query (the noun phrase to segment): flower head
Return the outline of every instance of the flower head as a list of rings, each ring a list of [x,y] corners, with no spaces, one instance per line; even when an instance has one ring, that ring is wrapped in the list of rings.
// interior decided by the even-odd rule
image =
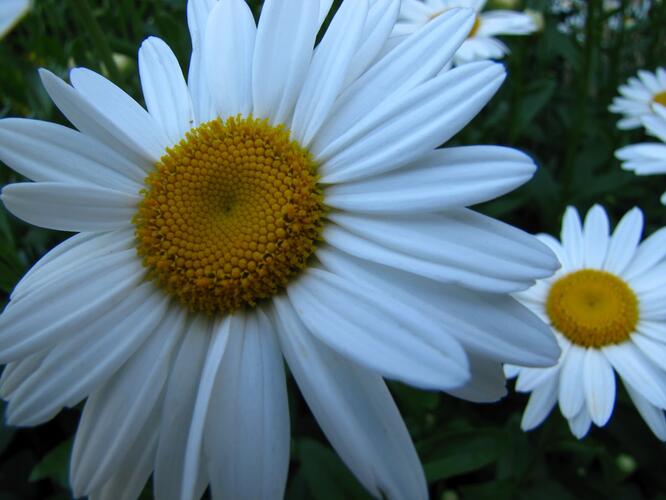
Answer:
[[[531,236],[464,207],[504,194],[528,180],[536,167],[526,155],[508,148],[485,146],[434,149],[455,134],[486,104],[505,77],[502,66],[484,61],[442,73],[475,19],[465,11],[451,10],[380,57],[400,7],[397,0],[345,0],[314,51],[315,40],[330,1],[266,0],[258,25],[243,0],[190,0],[187,13],[194,47],[187,83],[168,45],[152,37],[139,50],[139,69],[147,111],[104,77],[84,69],[71,70],[71,86],[45,70],[40,74],[50,97],[78,130],[33,120],[0,120],[0,158],[33,182],[5,186],[1,199],[14,214],[35,225],[78,233],[43,257],[18,284],[0,320],[0,361],[7,364],[0,386],[10,424],[37,425],[87,397],[72,455],[71,480],[75,496],[136,497],[152,473],[156,498],[197,498],[209,483],[214,498],[279,498],[284,491],[289,461],[289,425],[283,357],[327,438],[363,485],[375,496],[417,499],[428,495],[418,456],[382,377],[479,401],[493,401],[504,395],[503,361],[540,366],[554,363],[559,351],[545,324],[507,294],[525,289],[558,267],[552,252]]]
[[[532,393],[522,419],[522,428],[528,430],[538,426],[548,415],[557,402],[574,435],[580,438],[587,434],[592,422],[599,426],[605,425],[611,417],[616,397],[615,372],[619,376],[636,407],[653,432],[662,440],[666,440],[666,422],[663,411],[666,407],[666,378],[665,374],[666,328],[663,292],[666,275],[666,228],[659,230],[643,242],[639,243],[643,226],[642,212],[636,208],[626,213],[611,236],[607,215],[602,207],[596,205],[588,211],[583,227],[575,209],[570,207],[565,213],[560,242],[547,235],[538,235],[559,257],[562,267],[553,277],[540,281],[533,287],[514,296],[551,324],[562,350],[559,364],[550,368],[505,367],[508,375],[517,375],[516,391]]]
[[[629,78],[628,82],[617,89],[621,96],[615,98],[609,107],[609,111],[623,115],[617,124],[619,129],[630,129],[637,128],[642,125],[641,119],[646,116],[653,116],[658,108],[666,107],[666,68],[659,67],[654,73],[644,70],[639,70],[637,76]]]
[[[538,27],[532,16],[526,13],[514,12],[510,10],[497,10],[482,12],[486,0],[403,0],[401,7],[400,16],[393,32],[394,37],[400,37],[414,32],[443,13],[454,8],[468,8],[473,10],[475,14],[474,24],[468,34],[467,38],[456,53],[453,59],[454,64],[461,64],[473,61],[492,59],[500,59],[509,52],[508,47],[495,36],[500,35],[526,35],[537,31]]]

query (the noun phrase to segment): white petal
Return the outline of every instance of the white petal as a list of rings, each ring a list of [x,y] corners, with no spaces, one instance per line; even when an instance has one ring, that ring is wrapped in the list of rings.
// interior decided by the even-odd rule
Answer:
[[[537,26],[530,15],[523,13],[504,10],[495,10],[482,13],[480,17],[480,25],[477,31],[479,36],[508,35],[524,35],[529,34],[537,30]]]
[[[650,270],[654,266],[666,257],[666,228],[661,228],[648,237],[639,245],[633,258],[622,274],[623,278],[627,280],[631,280]]]
[[[278,296],[273,301],[282,350],[300,390],[323,431],[341,458],[364,486],[375,496],[386,495],[391,498],[424,499],[428,496],[423,472],[410,437],[393,400],[381,377],[344,358],[328,348],[311,335],[286,297]]]
[[[377,290],[339,277],[331,273],[311,268],[289,286],[287,291],[290,299],[303,322],[314,335],[338,352],[360,364],[389,378],[397,379],[422,388],[439,389],[449,389],[462,385],[468,378],[467,360],[461,347],[450,338],[444,337],[437,341],[438,324],[390,296],[379,294]]]
[[[12,362],[4,366],[0,380],[0,397],[6,400],[10,399],[12,393],[37,370],[48,353],[45,351],[40,351],[19,360]]]
[[[598,426],[604,426],[608,421],[612,413],[615,401],[616,388],[614,372],[610,364],[599,350],[590,347],[586,352],[583,366],[582,381],[588,411],[593,422]]]
[[[53,182],[40,182],[36,183],[23,183],[11,184],[4,187],[0,196],[7,209],[18,217],[34,225],[51,229],[76,232],[91,231],[109,231],[129,226],[137,208],[140,199],[139,195],[90,185]]]
[[[442,282],[458,284],[476,290],[502,293],[519,291],[533,285],[535,279],[550,276],[558,264],[553,254],[534,237],[503,223],[469,210],[449,210],[444,214],[424,214],[387,217],[341,213],[331,213],[328,218],[337,224],[330,224],[324,229],[324,241],[353,255],[387,265]]]
[[[320,27],[325,20],[330,10],[333,3],[333,0],[319,0],[320,5],[318,23]]]
[[[0,39],[27,13],[31,6],[31,0],[4,0],[0,6]]]
[[[580,412],[584,402],[584,390],[581,384],[586,349],[578,346],[571,346],[561,363],[559,386],[559,404],[562,414],[568,419],[572,418]]]
[[[550,328],[512,298],[504,295],[478,293],[456,286],[447,285],[354,257],[329,246],[321,246],[317,252],[317,257],[328,270],[353,282],[357,282],[364,286],[370,286],[421,312],[424,316],[432,318],[439,324],[438,337],[450,336],[456,339],[470,351],[493,360],[517,363],[524,365],[550,365],[557,360],[559,349]]]
[[[191,37],[192,49],[188,74],[188,85],[192,99],[196,124],[206,122],[216,117],[204,60],[203,49],[205,43],[207,22],[212,8],[217,4],[217,0],[188,0],[187,5],[187,19]]]
[[[165,432],[160,432],[153,478],[154,497],[163,500],[179,500],[184,479],[185,453],[193,412],[201,375],[212,333],[210,322],[202,315],[195,315],[186,331],[169,375],[159,426]],[[196,476],[198,499],[203,493],[208,483],[202,467]]]
[[[76,128],[86,135],[92,137],[105,144],[134,164],[141,167],[145,171],[150,170],[161,154],[156,158],[151,154],[146,154],[142,145],[135,135],[122,124],[115,123],[84,98],[79,92],[47,70],[40,68],[39,73],[42,83],[50,97],[59,109]],[[150,125],[155,129],[160,129],[155,122]]]
[[[549,247],[553,252],[556,256],[561,265],[561,271],[568,271],[576,268],[569,260],[567,253],[562,244],[557,239],[550,235],[542,233],[536,235],[537,239]]]
[[[437,75],[465,38],[473,22],[473,16],[468,12],[456,9],[443,14],[428,24],[425,28],[407,39],[365,72],[342,94],[337,102],[333,113],[317,136],[311,150],[317,155],[384,102],[388,102],[389,96],[394,98],[414,88]]]
[[[645,398],[638,391],[625,381],[623,381],[628,394],[639,412],[646,423],[657,437],[662,441],[666,441],[666,420],[663,409],[657,407],[652,404]]]
[[[147,421],[157,404],[166,381],[176,345],[180,341],[185,325],[185,314],[181,307],[172,306],[154,333],[146,342],[106,384],[91,394],[84,408],[74,442],[70,471],[70,481],[76,497],[85,495],[102,487],[123,465],[129,451],[137,440],[141,439],[139,433],[147,422],[153,428],[158,429],[154,422]]]
[[[123,301],[106,314],[83,327],[68,339],[60,343],[47,355],[37,371],[14,392],[7,410],[8,422],[24,425],[35,425],[51,418],[64,406],[71,407],[77,404],[114,373],[138,348],[155,329],[166,309],[167,300],[161,291],[155,289],[152,283],[147,283],[129,292]]]
[[[469,401],[480,403],[488,403],[497,401],[506,395],[506,380],[501,363],[493,359],[488,358],[475,352],[466,352],[469,362],[470,376],[470,380],[460,387],[447,390],[446,392],[456,397]]]
[[[577,210],[573,207],[569,206],[566,210],[563,218],[561,234],[562,245],[565,251],[569,264],[576,269],[583,267],[584,263],[584,247],[582,229],[580,218]]]
[[[143,184],[145,172],[109,147],[93,138],[69,128],[52,123],[18,118],[0,119],[0,159],[16,171],[34,181],[49,181],[69,183],[86,183],[130,193],[137,193]]]
[[[326,188],[325,199],[328,206],[354,212],[385,213],[431,212],[471,205],[493,199],[514,189],[531,179],[536,167],[529,157],[513,149],[494,146],[469,146],[434,150],[408,165],[400,169],[351,183],[335,184]]]
[[[586,216],[583,232],[583,244],[584,266],[588,268],[601,268],[606,255],[609,239],[609,222],[605,210],[599,205],[594,205],[588,212]]]
[[[567,420],[571,431],[578,439],[582,439],[588,432],[591,424],[591,417],[587,411],[586,407],[583,406],[578,414]]]
[[[323,183],[346,182],[392,170],[405,165],[447,141],[458,132],[483,108],[500,86],[506,75],[502,65],[485,62],[454,69],[428,81],[392,99],[376,108],[322,150],[312,149],[319,164]]]
[[[347,70],[358,47],[361,37],[368,10],[368,0],[348,0],[342,3],[315,52],[295,108],[291,127],[292,137],[305,147],[309,146],[312,139],[326,119],[344,83]]]
[[[187,439],[183,472],[183,480],[181,488],[181,499],[198,498],[197,491],[200,487],[198,483],[198,474],[202,467],[202,456],[204,444],[210,437],[206,427],[206,421],[214,390],[216,379],[219,373],[230,335],[241,334],[233,327],[235,318],[228,316],[221,320],[213,327],[212,336],[201,374]],[[209,473],[209,480],[213,481],[213,476]]]
[[[137,258],[135,249],[131,249],[89,261],[85,261],[55,282],[39,289],[15,304],[11,303],[0,317],[0,363],[5,363],[48,348],[73,335],[111,310],[143,279],[144,270]]]
[[[142,43],[139,52],[139,67],[141,83],[146,106],[149,112],[161,126],[165,136],[171,145],[177,144],[194,125],[194,114],[191,97],[180,66],[175,56],[167,44],[159,38],[150,37]]]
[[[252,73],[253,77],[253,99],[255,116],[268,119],[273,124],[286,123],[291,114],[309,66],[318,28],[319,2],[311,0],[266,0],[259,20]]]
[[[607,346],[603,348],[603,353],[623,380],[634,388],[653,404],[662,408],[666,408],[666,373],[654,365],[632,342],[625,342],[621,344]]]
[[[531,392],[535,390],[560,372],[561,366],[562,365],[558,364],[555,366],[544,368],[521,367],[520,372],[516,381],[515,390],[518,392]],[[565,352],[561,357],[563,358],[567,355]],[[559,388],[559,382],[557,385]]]
[[[135,101],[121,89],[101,75],[84,68],[75,68],[70,73],[70,79],[75,90],[100,114],[122,131],[126,139],[131,140],[130,144],[146,158],[156,161],[164,154],[166,147],[170,146],[169,142],[158,123]]]
[[[640,239],[643,228],[643,215],[640,209],[633,208],[623,216],[615,229],[611,238],[605,262],[603,267],[610,272],[621,275],[633,258]]]
[[[543,381],[539,386],[535,388],[529,399],[521,420],[521,429],[527,431],[536,427],[542,423],[550,413],[557,402],[558,386],[558,379],[556,372],[552,372],[548,378]]]
[[[282,358],[273,327],[260,308],[246,314],[246,323],[243,331],[232,331],[225,355],[216,379],[205,430],[204,452],[208,459],[208,473],[211,483],[211,493],[214,498],[245,499],[260,499],[283,498],[289,463],[289,421],[286,386]]]
[[[642,351],[644,355],[651,359],[655,365],[663,370],[666,370],[666,340],[662,340],[660,341],[648,335],[638,332],[636,332],[631,335],[630,340],[632,342]]]
[[[217,3],[209,16],[204,47],[204,60],[211,93],[216,110],[222,119],[240,114],[247,117],[252,111],[252,63],[257,29],[250,7],[242,0],[222,0]]]

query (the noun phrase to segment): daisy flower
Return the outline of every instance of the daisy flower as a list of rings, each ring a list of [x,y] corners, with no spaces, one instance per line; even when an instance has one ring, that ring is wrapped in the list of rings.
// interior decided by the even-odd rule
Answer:
[[[7,34],[18,21],[26,14],[30,7],[30,0],[3,0],[0,3],[0,38]]]
[[[664,282],[666,278],[666,228],[661,229],[639,244],[643,226],[643,214],[638,208],[631,209],[621,220],[613,233],[609,236],[609,220],[603,208],[597,204],[588,211],[583,227],[576,209],[569,207],[564,216],[560,242],[548,235],[538,235],[558,256],[562,266],[553,277],[538,281],[535,286],[515,296],[551,325],[562,350],[558,365],[550,368],[506,367],[507,375],[518,376],[515,390],[532,393],[522,419],[522,429],[529,430],[539,425],[548,415],[557,403],[573,434],[580,439],[587,434],[592,422],[599,427],[605,425],[611,417],[616,397],[616,372],[622,381],[631,399],[647,424],[661,440],[666,440],[666,422],[663,411],[666,407],[666,309],[664,305]]]
[[[623,115],[623,118],[618,121],[617,125],[620,130],[637,128],[642,125],[641,118],[645,116],[654,115],[657,108],[666,106],[666,69],[660,66],[655,73],[644,70],[639,70],[637,76],[629,78],[628,82],[618,88],[619,96],[614,98],[612,103],[608,108],[611,112]]]
[[[399,20],[393,31],[394,36],[399,37],[412,33],[450,9],[460,7],[473,9],[475,13],[474,23],[466,39],[454,56],[453,61],[456,65],[480,60],[499,59],[509,53],[509,48],[495,36],[500,35],[525,35],[535,32],[538,28],[530,14],[515,12],[508,10],[496,10],[481,12],[487,0],[402,0]]]
[[[660,106],[655,108],[655,116],[646,116],[642,117],[641,121],[650,134],[659,138],[661,142],[642,143],[626,146],[617,150],[614,155],[619,159],[623,161],[622,166],[623,169],[633,171],[638,175],[649,175],[666,173],[666,107]],[[666,205],[666,191],[661,197],[661,203]]]
[[[535,167],[527,155],[493,145],[436,149],[470,121],[495,93],[505,76],[502,66],[485,61],[440,74],[474,23],[471,12],[452,9],[378,59],[398,16],[398,0],[345,0],[314,51],[315,40],[331,1],[266,0],[258,25],[243,0],[190,0],[187,14],[194,48],[187,83],[169,46],[157,38],[146,39],[138,54],[145,109],[107,79],[85,68],[70,71],[71,86],[45,70],[41,80],[54,103],[78,130],[35,120],[0,120],[0,159],[33,181],[4,187],[1,197],[9,210],[32,225],[78,233],[48,253],[19,281],[0,320],[0,362],[7,363],[0,384],[11,425],[36,425],[87,398],[73,446],[70,475],[74,495],[105,499],[136,498],[152,473],[155,498],[198,498],[209,485],[214,498],[280,498],[284,492],[289,462],[290,431],[283,359],[326,436],[361,483],[376,497],[426,499],[426,481],[410,437],[383,379],[397,380],[421,388],[446,391],[473,401],[494,401],[505,393],[502,361],[540,366],[553,364],[560,352],[546,325],[509,295],[551,274],[559,264],[550,250],[532,236],[464,207],[501,195],[530,179]]]

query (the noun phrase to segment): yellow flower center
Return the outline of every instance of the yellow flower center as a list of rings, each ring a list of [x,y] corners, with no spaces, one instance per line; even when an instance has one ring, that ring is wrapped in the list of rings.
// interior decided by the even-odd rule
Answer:
[[[289,137],[289,131],[282,126],[270,126],[267,121],[238,116],[223,121],[216,119],[191,130],[181,142],[167,151],[147,178],[142,200],[134,219],[139,254],[154,280],[190,310],[212,313],[229,313],[256,303],[277,293],[306,265],[320,236],[324,210],[322,193],[317,184],[316,167],[310,153]]]
[[[658,93],[653,96],[653,101],[663,106],[666,106],[666,91],[663,91]]]
[[[620,343],[627,340],[634,331],[638,320],[638,304],[635,294],[625,282],[616,276],[605,271],[586,269],[564,275],[552,285],[547,298],[546,310],[552,325],[573,343],[581,346],[598,348],[606,345]]]

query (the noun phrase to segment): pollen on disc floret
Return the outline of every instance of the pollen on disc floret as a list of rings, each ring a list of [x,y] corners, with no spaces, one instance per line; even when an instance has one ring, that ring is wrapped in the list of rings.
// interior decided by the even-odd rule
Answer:
[[[167,151],[146,179],[143,197],[133,221],[136,227],[137,249],[152,278],[190,310],[212,313],[228,313],[256,303],[277,293],[306,265],[320,237],[324,207],[321,189],[317,186],[316,166],[310,153],[290,138],[288,129],[283,126],[271,126],[266,120],[237,116],[223,121],[216,119],[192,129],[180,143]]]
[[[608,272],[592,269],[584,269],[563,276],[552,285],[547,298],[546,310],[552,325],[573,343],[581,346],[597,348],[626,341],[635,330],[639,316],[638,302],[635,294],[623,280]]]

